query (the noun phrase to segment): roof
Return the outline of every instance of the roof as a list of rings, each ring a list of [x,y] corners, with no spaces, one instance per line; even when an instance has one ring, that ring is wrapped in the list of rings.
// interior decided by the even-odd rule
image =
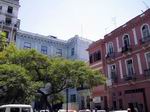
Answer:
[[[33,107],[31,105],[21,104],[6,104],[8,105],[4,105],[0,106],[0,108],[9,107]]]

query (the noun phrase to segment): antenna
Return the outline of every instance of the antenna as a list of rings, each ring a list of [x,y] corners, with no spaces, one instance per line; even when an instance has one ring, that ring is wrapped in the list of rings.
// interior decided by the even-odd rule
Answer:
[[[115,28],[117,27],[116,18],[117,17],[112,17],[112,21]]]
[[[141,2],[145,5],[146,9],[146,10],[150,8],[149,7],[148,4],[144,1]]]

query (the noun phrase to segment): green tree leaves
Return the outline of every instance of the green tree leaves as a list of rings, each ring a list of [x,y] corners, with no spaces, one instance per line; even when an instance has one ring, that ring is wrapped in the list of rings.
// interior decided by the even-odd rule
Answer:
[[[87,88],[91,88],[94,86],[101,84],[105,82],[105,78],[97,71],[92,70],[85,62],[79,61],[68,60],[63,58],[51,58],[36,51],[32,49],[17,49],[13,43],[12,43],[4,49],[1,49],[0,54],[0,99],[2,99],[0,103],[28,103],[30,102],[38,96],[37,93],[39,93],[44,96],[46,100],[46,104],[48,104],[48,97],[55,97],[57,98],[52,98],[56,100],[56,101],[49,100],[49,101],[54,103],[59,102],[61,98],[59,97],[60,92],[64,90],[69,87],[79,87],[82,85],[89,87]],[[44,86],[48,84],[48,82],[51,86],[48,91],[46,87]]]

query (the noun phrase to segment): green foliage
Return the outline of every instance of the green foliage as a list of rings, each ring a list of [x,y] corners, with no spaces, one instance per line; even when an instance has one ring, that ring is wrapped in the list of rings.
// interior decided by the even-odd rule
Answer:
[[[29,102],[33,99],[38,98],[37,92],[44,96],[44,98],[50,97],[54,97],[55,101],[49,101],[54,103],[61,102],[63,97],[59,97],[61,92],[67,88],[70,87],[79,87],[83,85],[89,88],[93,88],[92,87],[97,85],[102,84],[105,82],[105,78],[97,71],[92,70],[85,62],[79,61],[74,61],[61,58],[49,58],[49,57],[38,52],[32,49],[26,50],[22,49],[22,50],[16,48],[14,44],[12,43],[0,52],[0,76],[1,74],[0,81],[0,93],[0,98],[3,98],[0,102],[4,103],[11,102],[19,102],[24,103]],[[51,87],[45,92],[40,89],[41,88],[45,88],[46,83],[50,83]]]
[[[6,32],[0,32],[0,51],[3,51],[5,48],[7,44],[6,41],[7,43],[6,38]]]
[[[4,65],[0,65],[0,76],[1,74],[0,81],[0,85],[2,92],[1,90],[1,94],[0,96],[1,102],[8,103],[13,103],[15,102],[20,103],[24,102],[25,103],[29,102],[26,96],[31,96],[32,92],[31,90],[32,90],[31,82],[32,82],[30,77],[28,75],[27,71],[21,67],[13,64],[2,64]]]

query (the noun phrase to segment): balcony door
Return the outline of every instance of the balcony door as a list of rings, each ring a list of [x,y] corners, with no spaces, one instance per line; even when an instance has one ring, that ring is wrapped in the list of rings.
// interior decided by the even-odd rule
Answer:
[[[124,47],[127,48],[130,46],[130,42],[129,35],[124,35],[123,40]]]
[[[150,34],[148,25],[144,25],[142,28],[142,32],[143,38],[147,38]]]
[[[149,52],[145,54],[146,58],[147,68],[150,69],[150,52]]]
[[[126,66],[127,72],[127,76],[132,76],[134,73],[133,63],[132,59],[128,59],[130,60],[126,60]]]

